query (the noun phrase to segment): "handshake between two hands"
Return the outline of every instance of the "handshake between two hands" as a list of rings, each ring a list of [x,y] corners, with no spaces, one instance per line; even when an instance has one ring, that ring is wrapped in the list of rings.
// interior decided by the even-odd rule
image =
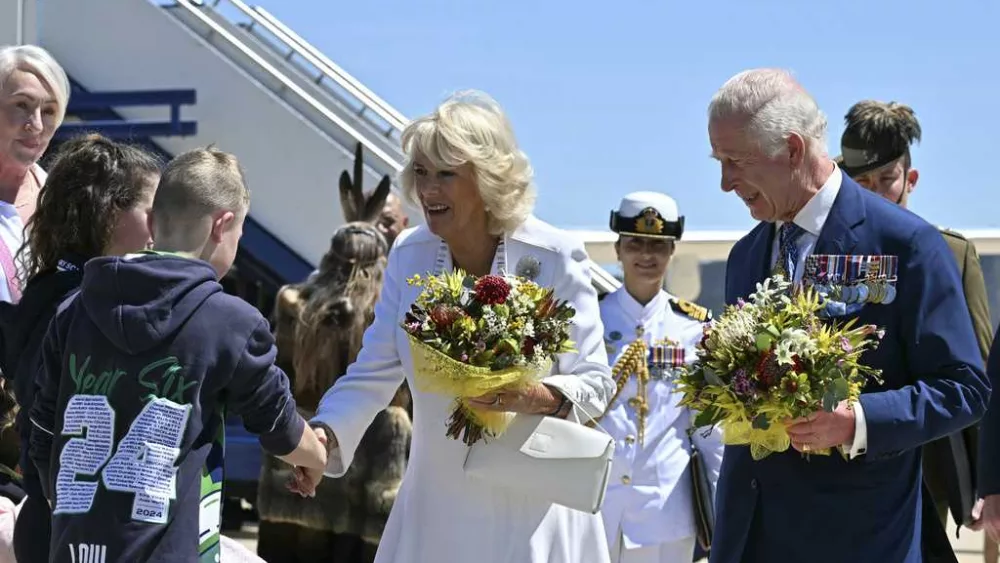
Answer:
[[[328,435],[324,428],[307,426],[305,432],[311,432],[320,446],[318,453],[323,463],[294,465],[292,474],[286,485],[291,492],[296,493],[303,497],[314,497],[317,486],[322,481],[327,461],[327,457],[331,447],[331,440],[335,444],[335,438]],[[304,441],[309,439],[304,436]]]

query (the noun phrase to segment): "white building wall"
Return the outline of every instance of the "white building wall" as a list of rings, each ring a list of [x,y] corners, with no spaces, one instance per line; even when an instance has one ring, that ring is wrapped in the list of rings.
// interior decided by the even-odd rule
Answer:
[[[343,222],[337,186],[339,173],[353,168],[353,145],[347,146],[334,140],[265,86],[163,9],[143,0],[45,0],[40,7],[41,45],[50,50],[71,76],[89,90],[117,90],[195,88],[198,98],[197,105],[182,108],[181,117],[198,121],[198,135],[190,138],[170,137],[156,140],[173,154],[210,144],[237,155],[245,169],[252,195],[251,213],[268,230],[315,265],[327,249],[331,232]],[[153,110],[142,108],[117,109],[125,118],[168,119],[166,107]],[[365,179],[366,189],[374,188],[380,175],[369,169]]]
[[[36,12],[36,0],[0,0],[0,45],[13,45],[34,43],[37,39]]]

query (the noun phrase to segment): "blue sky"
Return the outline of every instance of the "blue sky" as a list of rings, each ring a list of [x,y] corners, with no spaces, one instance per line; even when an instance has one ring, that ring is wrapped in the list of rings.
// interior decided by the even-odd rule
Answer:
[[[828,115],[830,152],[837,155],[844,114],[851,104],[865,98],[901,101],[915,107],[925,138],[913,153],[921,178],[910,207],[933,223],[958,228],[1000,228],[993,159],[1000,120],[995,110],[1000,84],[997,71],[1000,43],[996,29],[1000,6],[995,0],[957,0],[948,4],[923,0],[846,0],[838,2],[808,2],[801,0],[747,0],[607,2],[551,0],[488,2],[449,0],[334,2],[315,0],[255,0],[409,118],[425,113],[454,90],[476,87],[493,95],[507,110],[521,144],[533,162],[540,194],[536,214],[562,227],[605,228],[609,210],[630,190],[658,190],[677,198],[690,229],[748,229],[753,223],[737,197],[719,191],[718,165],[710,159],[705,117],[707,104],[715,90],[731,75],[750,67],[777,66],[792,69]]]

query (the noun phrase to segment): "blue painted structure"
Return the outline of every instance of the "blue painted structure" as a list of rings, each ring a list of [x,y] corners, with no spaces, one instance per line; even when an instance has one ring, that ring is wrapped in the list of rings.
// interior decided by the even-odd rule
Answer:
[[[197,132],[197,123],[180,119],[180,106],[194,104],[197,98],[194,90],[123,91],[117,92],[90,92],[71,78],[71,97],[67,113],[78,118],[80,122],[64,123],[56,133],[49,149],[49,155],[66,139],[87,132],[96,132],[115,139],[131,142],[159,155],[166,160],[172,157],[150,137],[193,134],[184,131]],[[253,218],[252,212],[247,218],[236,267],[276,290],[282,284],[304,280],[313,270],[314,266],[285,244]],[[172,119],[168,122],[137,121],[124,119],[112,108],[128,106],[146,106],[169,105]]]
[[[133,106],[153,106],[168,105],[170,109],[170,117],[168,121],[148,120],[123,120],[119,115],[114,118],[102,117],[91,118],[81,122],[64,123],[56,133],[54,138],[65,139],[87,131],[98,131],[109,138],[120,139],[129,139],[139,137],[170,136],[192,136],[197,134],[197,122],[181,120],[180,109],[182,105],[192,105],[196,103],[196,90],[156,90],[144,91],[88,92],[75,83],[66,113],[70,115],[88,114],[93,112],[105,115],[110,108]]]
[[[180,90],[89,92],[71,78],[71,97],[67,113],[81,121],[64,123],[54,136],[46,157],[55,153],[62,142],[79,134],[94,132],[119,140],[130,142],[158,155],[166,161],[172,157],[151,138],[157,136],[194,135],[197,131],[197,123],[180,119],[180,106],[196,104],[197,96],[195,90]],[[273,310],[274,296],[282,285],[303,280],[315,269],[312,265],[265,228],[250,215],[246,219],[233,271],[221,282],[227,291],[238,295],[259,308],[268,318]],[[255,501],[261,457],[261,451],[257,438],[247,432],[238,418],[234,416],[226,420],[226,460],[225,465],[227,494]],[[127,120],[114,111],[114,107],[170,105],[170,121]]]

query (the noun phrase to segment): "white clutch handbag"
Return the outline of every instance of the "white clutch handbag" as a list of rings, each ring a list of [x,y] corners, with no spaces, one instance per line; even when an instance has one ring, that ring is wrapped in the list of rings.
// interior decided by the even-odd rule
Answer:
[[[614,450],[614,441],[608,433],[578,423],[549,416],[517,414],[502,435],[487,442],[480,441],[469,448],[464,467],[466,475],[496,486],[508,488],[529,496],[595,515],[602,507],[609,478]]]

